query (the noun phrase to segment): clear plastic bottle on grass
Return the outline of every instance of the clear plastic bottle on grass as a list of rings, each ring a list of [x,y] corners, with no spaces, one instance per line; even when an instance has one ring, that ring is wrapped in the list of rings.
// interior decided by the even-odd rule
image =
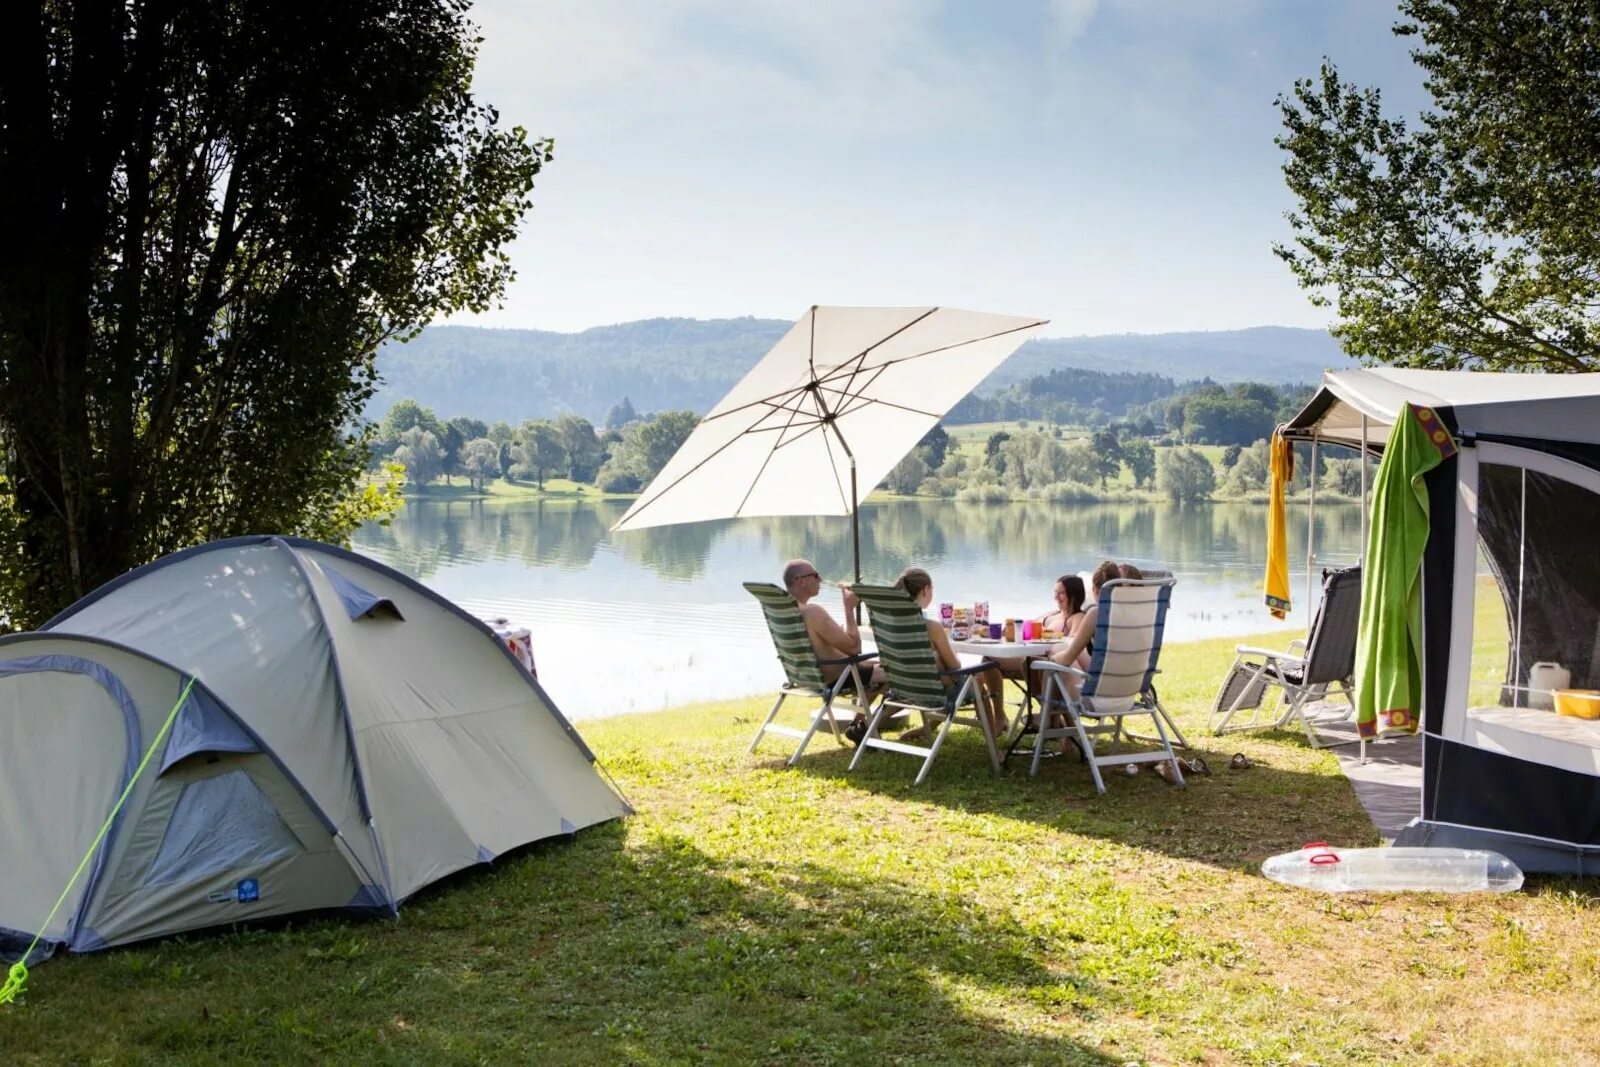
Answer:
[[[1523,873],[1511,860],[1497,852],[1470,849],[1402,847],[1339,849],[1317,841],[1297,851],[1271,857],[1262,864],[1263,875],[1274,881],[1329,892],[1384,891],[1474,892],[1479,891],[1512,892],[1522,888]]]

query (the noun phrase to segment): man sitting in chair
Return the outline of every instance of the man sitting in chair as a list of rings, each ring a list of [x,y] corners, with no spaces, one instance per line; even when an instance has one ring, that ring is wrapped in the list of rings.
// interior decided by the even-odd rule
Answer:
[[[839,583],[844,601],[845,621],[843,626],[836,622],[824,606],[814,600],[822,590],[822,578],[812,563],[802,558],[787,563],[783,572],[784,586],[798,605],[817,658],[825,664],[822,668],[824,679],[830,683],[835,682],[844,669],[842,665],[825,662],[859,654],[863,648],[856,617],[857,597],[844,582]]]
[[[821,591],[823,579],[809,560],[797,559],[786,564],[783,573],[784,586],[798,605],[825,681],[832,684],[847,667],[829,661],[859,654],[863,648],[856,613],[858,598],[845,582],[839,582],[846,619],[842,627],[815,598]],[[885,683],[882,667],[869,660],[858,668],[860,680],[868,692],[858,695],[858,703],[865,707],[871,696]],[[857,743],[866,730],[866,715],[859,712],[844,734],[853,743]]]

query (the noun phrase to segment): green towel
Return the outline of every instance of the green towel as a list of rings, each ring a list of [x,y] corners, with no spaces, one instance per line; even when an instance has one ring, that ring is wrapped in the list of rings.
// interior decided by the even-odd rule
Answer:
[[[1421,565],[1430,525],[1427,492],[1422,476],[1457,451],[1454,441],[1432,409],[1407,404],[1398,414],[1374,483],[1370,529],[1362,579],[1362,598],[1355,670],[1358,731],[1363,738],[1390,731],[1417,732],[1421,713]]]

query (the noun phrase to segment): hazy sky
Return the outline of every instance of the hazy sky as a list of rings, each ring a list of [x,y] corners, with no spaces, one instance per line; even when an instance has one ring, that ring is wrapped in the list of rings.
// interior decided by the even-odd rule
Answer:
[[[1326,324],[1270,250],[1288,231],[1274,98],[1330,56],[1348,78],[1383,88],[1391,110],[1413,112],[1425,101],[1391,2],[1342,0],[483,0],[472,9],[484,35],[476,91],[510,122],[556,139],[556,159],[542,176],[512,257],[519,274],[502,311],[455,322],[568,331],[654,316],[797,318],[810,304],[949,305],[1051,318],[1050,335]]]

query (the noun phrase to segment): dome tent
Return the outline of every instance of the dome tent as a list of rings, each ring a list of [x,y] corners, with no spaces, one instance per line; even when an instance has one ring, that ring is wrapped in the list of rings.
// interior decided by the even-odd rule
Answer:
[[[35,632],[0,638],[0,907],[0,933],[81,951],[242,920],[323,908],[392,913],[411,893],[444,876],[528,843],[625,815],[631,810],[600,778],[587,747],[536,682],[479,622],[423,586],[378,563],[338,548],[293,538],[259,536],[210,543],[160,559],[100,588]],[[181,695],[172,728],[131,791],[100,849],[47,930],[37,930]]]

